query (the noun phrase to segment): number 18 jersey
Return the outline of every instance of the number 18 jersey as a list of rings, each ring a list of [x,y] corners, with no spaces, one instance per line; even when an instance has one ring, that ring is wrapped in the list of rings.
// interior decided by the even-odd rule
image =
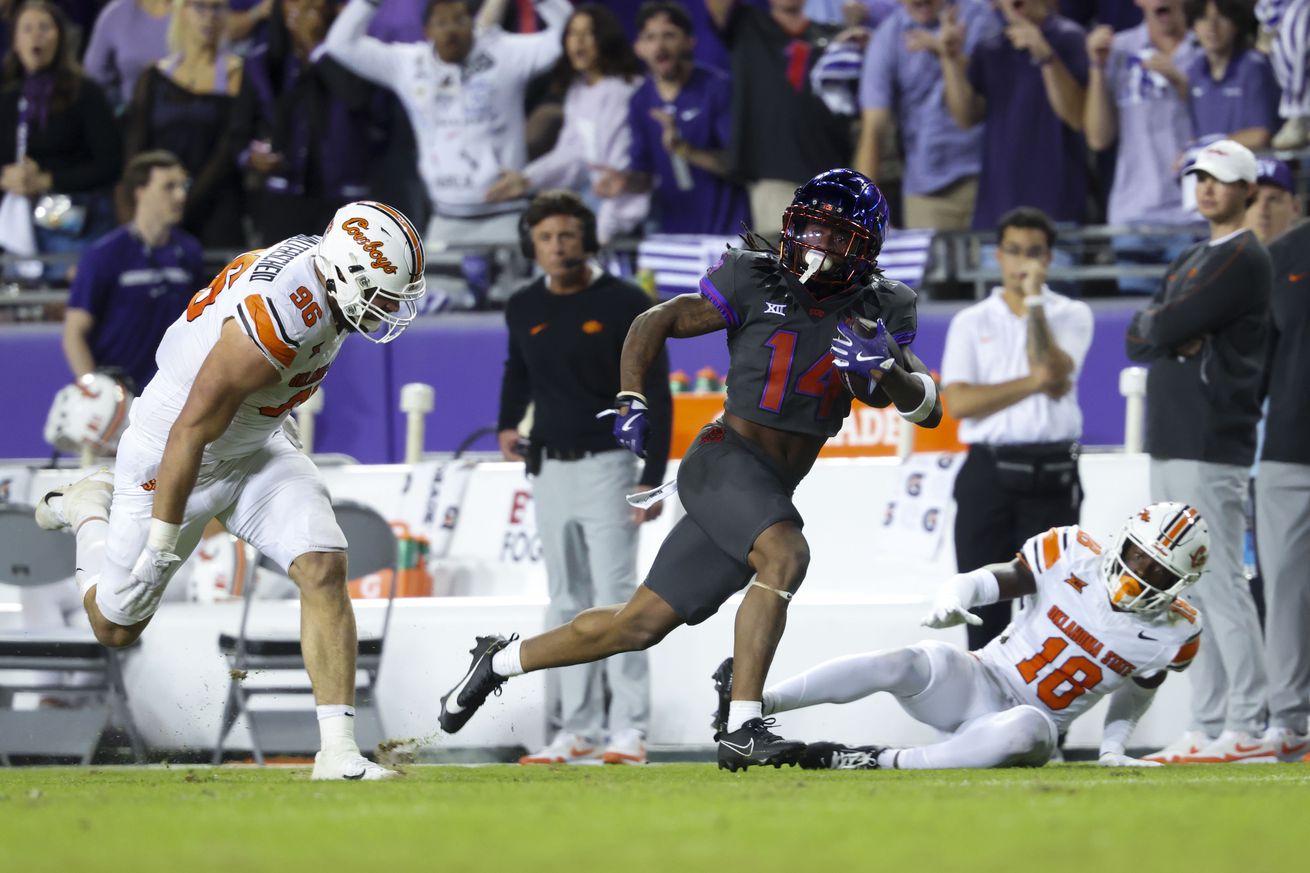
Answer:
[[[1079,526],[1056,527],[1027,541],[1019,554],[1035,577],[1037,591],[1022,600],[1023,609],[1001,635],[976,654],[1018,701],[1048,711],[1062,732],[1079,715],[1134,676],[1147,676],[1165,669],[1182,670],[1192,661],[1199,647],[1201,620],[1196,610],[1180,598],[1159,614],[1147,615],[1113,609],[1100,573],[1102,548]]]
[[[158,372],[132,407],[129,418],[138,435],[162,451],[171,428],[183,407],[201,366],[217,342],[226,322],[233,319],[280,375],[279,382],[244,399],[225,433],[206,447],[203,461],[224,460],[245,456],[263,446],[293,408],[308,399],[318,388],[347,334],[336,327],[324,289],[311,260],[320,237],[306,235],[289,238],[266,250],[245,253],[233,261],[209,285],[193,296],[186,310],[168,329],[156,354]]]

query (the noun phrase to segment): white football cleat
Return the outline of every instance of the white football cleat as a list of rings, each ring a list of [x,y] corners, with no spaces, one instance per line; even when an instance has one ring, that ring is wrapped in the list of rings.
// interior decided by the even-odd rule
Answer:
[[[1182,763],[1201,751],[1212,740],[1203,731],[1189,730],[1171,744],[1152,754],[1145,756],[1144,760],[1167,764]]]
[[[601,757],[605,764],[624,764],[639,765],[647,763],[647,755],[646,746],[642,733],[635,729],[627,729],[616,732],[612,735]]]
[[[1263,737],[1242,731],[1225,730],[1222,734],[1189,758],[1184,759],[1184,763],[1278,763],[1277,748]]]
[[[102,467],[93,473],[79,480],[47,493],[39,502],[35,511],[36,524],[42,529],[56,531],[71,528],[74,532],[85,521],[93,518],[108,521],[113,491],[113,478],[108,468]]]
[[[1266,733],[1264,739],[1266,743],[1273,747],[1280,762],[1289,763],[1300,761],[1310,755],[1310,735],[1302,735],[1289,728],[1281,727],[1271,727]]]
[[[316,754],[311,780],[373,781],[398,778],[401,774],[370,761],[354,750],[330,752],[321,751]]]
[[[552,742],[538,752],[521,757],[519,763],[524,765],[539,764],[571,764],[586,763],[591,764],[600,763],[595,743],[582,736],[568,732],[560,732]]]

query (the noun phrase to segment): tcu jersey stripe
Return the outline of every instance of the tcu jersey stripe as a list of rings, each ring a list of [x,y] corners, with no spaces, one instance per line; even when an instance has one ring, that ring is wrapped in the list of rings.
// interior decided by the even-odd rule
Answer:
[[[242,319],[243,325],[247,332],[266,352],[270,357],[280,363],[282,367],[289,367],[295,359],[295,350],[284,342],[278,334],[270,315],[269,308],[262,297],[257,294],[251,294],[244,299],[239,310],[244,310]],[[253,322],[254,331],[246,318],[246,312]]]
[[[700,293],[714,305],[723,316],[729,328],[739,327],[741,322],[735,311],[707,276],[701,278],[699,285]]]

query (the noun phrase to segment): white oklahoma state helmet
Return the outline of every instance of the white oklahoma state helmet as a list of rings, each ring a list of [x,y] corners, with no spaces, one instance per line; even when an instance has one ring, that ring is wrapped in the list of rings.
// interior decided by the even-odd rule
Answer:
[[[1141,613],[1157,612],[1168,607],[1182,590],[1193,584],[1200,578],[1208,558],[1209,536],[1207,523],[1194,507],[1178,502],[1162,502],[1149,505],[1135,513],[1117,535],[1102,564],[1104,580],[1114,606],[1123,610]],[[1124,551],[1129,541],[1166,569],[1174,581],[1166,589],[1154,586],[1128,567],[1124,559]]]
[[[119,437],[127,427],[127,414],[134,396],[122,383],[103,373],[90,373],[58,390],[48,414],[43,433],[45,441],[58,450],[65,452],[80,452],[85,444],[98,456],[112,455],[116,449]]]
[[[399,336],[417,315],[417,303],[425,293],[424,267],[425,263],[422,241],[409,219],[396,209],[376,201],[358,201],[347,204],[337,211],[319,243],[315,259],[344,318],[365,337],[378,344],[387,343]]]

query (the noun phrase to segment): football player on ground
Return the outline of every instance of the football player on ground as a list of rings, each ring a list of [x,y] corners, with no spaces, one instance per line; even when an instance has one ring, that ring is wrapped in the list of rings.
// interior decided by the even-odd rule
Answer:
[[[1104,766],[1159,766],[1125,755],[1127,740],[1170,670],[1183,670],[1197,654],[1201,631],[1200,615],[1178,595],[1200,577],[1208,554],[1209,530],[1195,509],[1181,503],[1156,503],[1135,513],[1106,552],[1079,526],[1058,527],[1028,540],[1014,560],[955,576],[941,588],[923,625],[937,629],[979,621],[970,609],[1007,599],[1023,598],[1023,608],[1004,633],[978,652],[968,652],[939,641],[926,641],[910,647],[838,658],[769,688],[763,697],[766,714],[824,703],[847,703],[884,690],[894,695],[911,717],[952,735],[940,744],[909,748],[811,743],[800,761],[803,767],[818,769],[925,769],[1042,766],[1055,750],[1058,734],[1103,696],[1111,695],[1098,761]],[[714,677],[720,689],[720,719],[726,707],[722,687],[730,684],[732,664],[726,660]]]
[[[112,485],[104,471],[48,494],[36,508],[37,524],[46,529],[71,528],[77,537],[77,578],[91,625],[100,643],[116,648],[132,644],[147,626],[174,571],[191,553],[211,517],[282,566],[300,589],[302,646],[315,697],[322,740],[313,779],[379,779],[397,775],[362,758],[353,734],[356,625],[347,592],[346,544],[318,471],[283,427],[291,411],[316,391],[347,337],[356,333],[378,344],[396,339],[413,319],[425,290],[423,248],[410,220],[388,205],[364,201],[342,206],[322,237],[302,235],[238,257],[193,298],[165,335],[156,354],[158,372],[130,410],[130,426],[120,439]]]
[[[468,673],[442,698],[441,727],[455,733],[507,678],[532,671],[587,662],[655,645],[675,628],[705,621],[734,593],[750,586],[737,612],[735,646],[738,672],[727,722],[717,738],[720,767],[733,770],[759,764],[794,764],[805,745],[776,736],[761,711],[764,680],[785,625],[788,603],[804,579],[810,553],[791,494],[851,409],[851,386],[879,407],[893,403],[907,421],[933,428],[942,416],[935,386],[925,366],[908,349],[917,328],[915,292],[878,274],[876,261],[887,229],[887,205],[877,186],[856,171],[837,168],[802,184],[784,215],[781,246],[774,248],[748,233],[746,248],[729,250],[700,282],[700,293],[682,295],[646,311],[633,322],[623,349],[614,430],[619,443],[641,456],[649,426],[645,398],[639,393],[649,367],[669,337],[691,337],[726,329],[730,360],[724,416],[702,430],[679,467],[677,486],[688,514],[668,534],[643,585],[627,603],[585,610],[567,624],[530,639],[478,637]],[[651,493],[649,500],[672,492],[668,486]]]

